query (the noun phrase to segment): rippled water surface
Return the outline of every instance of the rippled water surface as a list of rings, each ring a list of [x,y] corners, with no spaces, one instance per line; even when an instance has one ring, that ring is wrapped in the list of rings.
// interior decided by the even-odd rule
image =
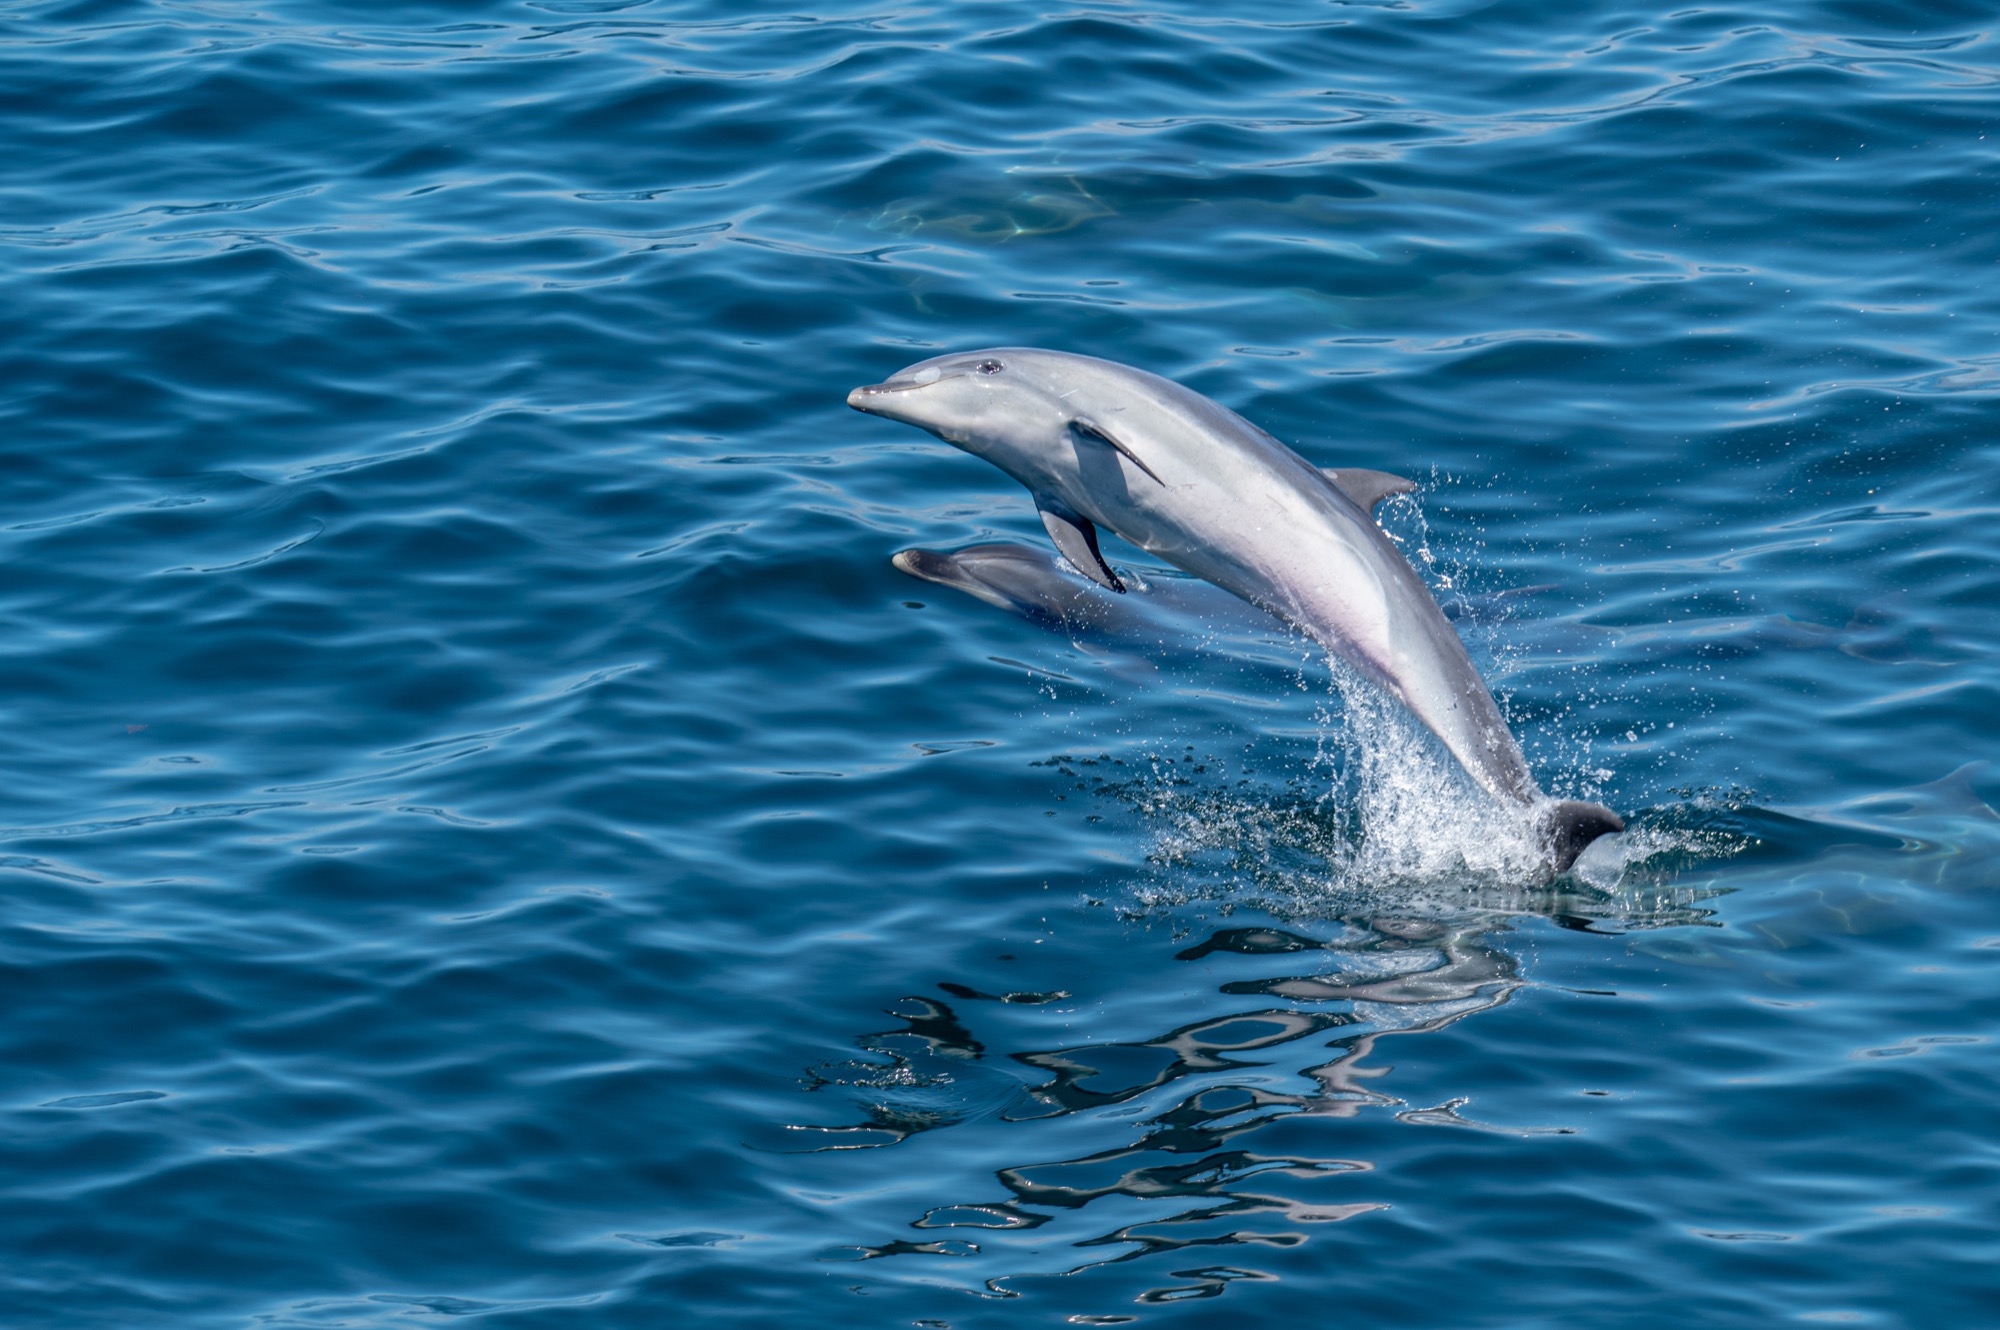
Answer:
[[[677,1326],[1991,1326],[2000,1303],[2000,776],[1988,763],[2000,738],[2000,44],[1988,4],[1185,3],[779,5],[562,0],[393,6],[0,0],[0,547],[5,920],[0,920],[0,1320],[25,1327]],[[1375,466],[1420,481],[1380,515],[1456,619],[1548,788],[1614,805],[1632,824],[1547,887],[1492,870],[1481,810],[1406,719],[1333,681],[1322,655],[1115,540],[1106,550],[1146,591],[1132,623],[1031,620],[896,570],[895,550],[1047,540],[1017,484],[918,431],[846,410],[845,391],[944,349],[1048,346],[1129,361],[1209,393],[1325,465]]]

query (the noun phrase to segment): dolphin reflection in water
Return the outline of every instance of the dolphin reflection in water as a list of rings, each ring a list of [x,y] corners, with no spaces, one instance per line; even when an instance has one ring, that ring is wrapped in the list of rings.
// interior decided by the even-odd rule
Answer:
[[[865,1058],[815,1067],[806,1085],[863,1109],[864,1121],[792,1129],[791,1144],[818,1151],[892,1147],[941,1129],[964,1134],[949,1156],[983,1161],[956,1180],[961,1194],[939,1196],[908,1217],[912,1235],[835,1249],[829,1260],[941,1254],[965,1258],[957,1277],[1002,1294],[1024,1276],[1068,1275],[1156,1255],[1175,1261],[1175,1285],[1140,1293],[1139,1302],[1191,1296],[1188,1248],[1212,1249],[1216,1268],[1253,1278],[1258,1249],[1304,1242],[1311,1225],[1348,1220],[1387,1208],[1369,1177],[1379,1136],[1302,1132],[1298,1119],[1387,1119],[1415,1125],[1550,1136],[1577,1130],[1565,1121],[1503,1126],[1481,1121],[1464,1095],[1413,1103],[1399,1097],[1384,1055],[1398,1038],[1433,1034],[1505,1003],[1530,983],[1519,944],[1508,945],[1519,920],[1540,915],[1577,931],[1612,932],[1703,923],[1705,891],[1617,901],[1545,890],[1494,900],[1494,908],[1359,908],[1317,923],[1218,928],[1174,957],[1201,977],[1174,1026],[1148,1033],[1142,1011],[1110,1008],[1083,1019],[1095,1032],[1080,1041],[1018,1048],[1021,1036],[1066,1025],[1020,1009],[1090,1011],[1067,992],[992,992],[946,982],[941,995],[908,996],[891,1009],[899,1025],[857,1038]],[[1032,1249],[1004,1239],[1006,1232],[1038,1229]],[[1142,1263],[1125,1277],[1150,1282],[1164,1272]]]

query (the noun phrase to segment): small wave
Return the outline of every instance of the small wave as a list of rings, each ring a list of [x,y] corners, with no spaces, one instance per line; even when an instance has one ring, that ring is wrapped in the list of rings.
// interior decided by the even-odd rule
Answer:
[[[165,812],[111,820],[87,821],[56,825],[0,828],[0,841],[27,840],[84,836],[179,821],[242,817],[269,810],[303,806],[302,801],[267,801],[252,803],[221,803],[179,806]]]
[[[133,1103],[164,1099],[170,1097],[166,1092],[154,1090],[131,1091],[69,1096],[45,1102],[39,1107],[71,1109],[113,1107]]]
[[[312,542],[325,531],[325,523],[319,523],[309,532],[264,551],[230,563],[214,565],[184,565],[163,569],[162,573],[173,574],[177,573],[208,574],[238,571],[268,563]]]
[[[407,776],[490,750],[493,745],[475,742],[422,760],[386,769],[308,783],[264,787],[264,793],[315,793],[367,784]]]

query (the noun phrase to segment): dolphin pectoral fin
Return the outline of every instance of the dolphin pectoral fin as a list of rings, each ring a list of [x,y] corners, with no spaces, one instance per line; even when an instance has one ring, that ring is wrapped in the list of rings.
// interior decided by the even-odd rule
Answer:
[[[1067,562],[1084,576],[1114,592],[1122,593],[1127,589],[1100,554],[1095,527],[1090,521],[1045,496],[1036,495],[1036,501],[1044,526]]]
[[[1122,455],[1141,471],[1160,485],[1165,483],[1129,446],[1091,420],[1080,417],[1072,421],[1072,428],[1080,436],[1110,447]]]
[[[1371,511],[1382,499],[1414,491],[1417,485],[1411,480],[1384,472],[1358,468],[1323,468],[1323,474],[1352,499],[1365,511]]]

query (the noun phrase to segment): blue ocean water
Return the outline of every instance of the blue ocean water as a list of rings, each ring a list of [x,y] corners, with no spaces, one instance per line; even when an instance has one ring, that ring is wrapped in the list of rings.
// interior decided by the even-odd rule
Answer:
[[[2000,773],[2000,428],[2000,44],[1989,4],[1787,0],[1756,6],[1436,2],[775,5],[588,0],[398,5],[0,1],[0,626],[5,901],[0,923],[0,1324],[49,1327],[766,1326],[1988,1326],[2000,1318]],[[1140,637],[1057,631],[896,571],[896,549],[1044,539],[1026,493],[974,458],[843,406],[846,390],[942,350],[1039,345],[1127,360],[1213,395],[1325,465],[1376,466],[1421,482],[1382,515],[1458,622],[1548,788],[1610,802],[1633,826],[1546,888],[1482,869],[1479,812],[1404,721],[1337,686],[1319,654],[1273,630],[1184,616]],[[1172,571],[1107,540],[1135,579],[1173,586]]]

